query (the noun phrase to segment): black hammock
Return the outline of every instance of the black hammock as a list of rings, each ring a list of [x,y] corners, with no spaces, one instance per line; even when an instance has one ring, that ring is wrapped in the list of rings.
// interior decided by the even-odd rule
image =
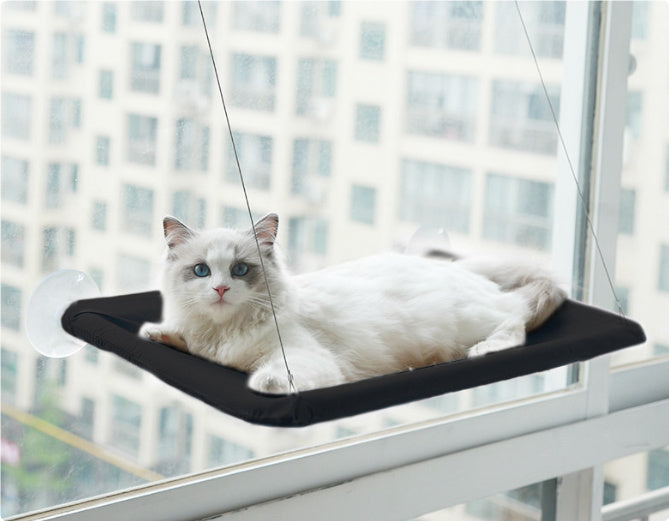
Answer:
[[[474,358],[463,359],[331,387],[284,395],[269,395],[256,392],[247,387],[248,374],[160,344],[140,338],[137,333],[143,322],[160,322],[162,303],[160,291],[84,300],[73,303],[62,316],[62,325],[67,332],[101,349],[109,351],[150,372],[168,384],[226,413],[252,423],[272,426],[297,427],[354,415],[542,371],[591,358],[645,341],[645,334],[637,323],[617,315],[570,300],[566,301],[540,329],[529,333],[526,344]]]

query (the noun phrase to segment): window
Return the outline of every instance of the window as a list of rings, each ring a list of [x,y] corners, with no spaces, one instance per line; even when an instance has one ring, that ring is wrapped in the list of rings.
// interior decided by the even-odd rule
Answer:
[[[550,1],[541,2],[530,2],[520,5],[523,16],[527,26],[531,28],[530,36],[536,53],[539,58],[561,58],[564,38],[564,28],[566,8],[564,1]],[[519,56],[526,56],[529,52],[514,3],[501,2],[495,5],[496,9],[495,24],[495,49],[498,53]]]
[[[105,2],[102,7],[102,30],[108,33],[112,33],[116,32],[117,17],[117,13],[116,4],[111,2]]]
[[[411,14],[410,39],[412,45],[463,50],[480,50],[481,41],[481,26],[483,15],[483,1],[459,1],[445,2],[423,1],[412,1],[410,5]]]
[[[114,76],[113,71],[109,70],[99,70],[99,89],[98,94],[100,99],[107,99],[111,100],[113,97],[113,80]]]
[[[110,439],[109,440],[115,447],[133,456],[139,452],[142,417],[142,409],[140,405],[126,398],[117,395],[113,395],[112,400],[112,411]]]
[[[279,31],[280,21],[281,2],[277,1],[238,1],[234,3],[234,28],[241,30],[276,33]]]
[[[4,69],[5,73],[21,75],[33,75],[35,56],[35,33],[29,31],[14,29],[4,30],[3,41],[3,55]]]
[[[25,225],[2,219],[1,224],[1,232],[2,242],[1,253],[2,263],[12,265],[21,268],[24,266],[25,243]]]
[[[648,26],[648,18],[649,6],[648,2],[634,2],[633,5],[632,24],[631,29],[631,35],[633,39],[641,40],[647,38]]]
[[[142,371],[138,367],[123,359],[117,357],[114,359],[113,364],[114,369],[118,374],[134,379],[140,379],[142,375]]]
[[[488,239],[546,251],[550,248],[552,215],[553,187],[551,183],[530,180],[498,174],[487,174],[486,179],[483,236]]]
[[[370,142],[379,142],[380,127],[381,109],[379,106],[373,105],[357,104],[356,109],[355,136],[356,140]]]
[[[161,407],[159,415],[158,438],[157,450],[158,470],[169,468],[169,473],[185,473],[189,471],[190,465],[193,425],[193,418],[191,414],[183,411],[177,406]]]
[[[126,184],[123,189],[123,197],[124,205],[122,229],[127,233],[150,237],[153,226],[153,216],[154,194],[153,190],[134,185]]]
[[[243,230],[250,229],[251,225],[247,209],[228,206],[224,206],[222,209],[222,218],[221,225],[230,228]],[[252,214],[254,222],[255,222],[267,213],[254,211]]]
[[[60,268],[62,260],[70,258],[75,255],[76,241],[76,233],[74,229],[69,227],[55,227],[51,226],[43,229],[42,238],[42,271],[48,273]]]
[[[93,439],[93,435],[95,423],[95,400],[85,397],[81,399],[80,410],[77,425],[77,430],[78,434],[86,439],[91,440]]]
[[[156,153],[157,129],[158,123],[157,118],[148,116],[143,116],[131,113],[128,118],[127,151],[127,158],[129,162],[147,165],[155,165]]]
[[[351,203],[350,216],[353,221],[369,224],[374,224],[376,201],[376,188],[354,185],[351,188]]]
[[[239,444],[222,437],[214,435],[209,435],[209,444],[208,465],[211,467],[217,467],[223,465],[245,460],[253,456],[253,451]]]
[[[619,219],[620,223],[619,228],[620,233],[631,235],[634,235],[635,211],[635,206],[636,194],[635,190],[629,189],[622,189],[621,194]]]
[[[0,355],[1,371],[1,386],[3,403],[6,399],[10,403],[14,403],[16,397],[18,377],[18,354],[2,347]]]
[[[181,3],[181,20],[183,25],[189,27],[195,27],[200,28],[202,23],[197,0],[187,0],[182,2]],[[204,12],[208,27],[213,28],[216,26],[217,12],[217,3],[213,2],[203,2],[202,7]]]
[[[81,124],[82,111],[81,100],[76,98],[65,98],[57,97],[51,99],[50,103],[49,126],[49,143],[56,145],[66,143],[71,130],[80,128]]]
[[[300,58],[298,62],[298,71],[296,105],[296,114],[301,115],[308,115],[318,119],[326,119],[331,115],[333,107],[333,99],[336,94],[337,72],[337,64],[334,60],[309,58]]]
[[[315,202],[322,202],[326,196],[327,180],[331,175],[333,154],[332,143],[328,141],[304,139],[296,139],[293,143],[292,178],[292,193],[302,195]]]
[[[22,291],[18,288],[8,284],[2,283],[0,292],[2,301],[1,310],[2,310],[0,322],[3,327],[16,331],[20,330],[22,302]]]
[[[136,1],[131,4],[131,16],[134,21],[142,22],[159,23],[163,21],[163,16],[164,6],[162,1],[154,0],[152,1]]]
[[[291,262],[297,266],[310,264],[308,257],[312,255],[323,256],[327,254],[328,231],[328,224],[326,220],[321,218],[303,217],[295,217],[290,219],[289,223],[288,246]]]
[[[49,209],[61,208],[69,195],[76,193],[78,182],[78,165],[74,164],[60,163],[50,163],[48,166],[46,183],[45,198],[45,206]]]
[[[4,138],[12,138],[22,140],[29,140],[31,137],[32,111],[33,106],[31,97],[14,93],[2,92],[2,134]]]
[[[472,187],[471,172],[467,169],[415,160],[404,159],[402,163],[400,201],[400,219],[405,221],[442,228],[449,232],[465,233],[469,232],[470,222]]]
[[[106,231],[107,225],[107,203],[102,201],[93,201],[92,220],[92,228],[99,231]]]
[[[468,141],[473,141],[475,136],[478,98],[478,80],[472,77],[441,73],[410,71],[408,75],[408,87],[406,117],[406,131],[411,134],[418,134],[449,139]]]
[[[161,59],[161,45],[146,43],[132,43],[131,48],[132,59],[131,82],[130,87],[133,91],[157,94],[160,89]]]
[[[334,32],[331,22],[337,19],[341,14],[341,2],[337,0],[328,0],[320,2],[302,1],[300,7],[300,35],[313,38],[324,43],[332,43],[334,39]]]
[[[174,193],[173,204],[173,215],[182,222],[200,229],[205,228],[206,222],[207,204],[206,199],[194,196],[190,191],[179,191]]]
[[[647,487],[649,491],[669,486],[669,450],[667,449],[652,450],[648,454]]]
[[[98,165],[109,166],[110,162],[110,138],[106,136],[98,136],[96,140],[96,162]]]
[[[150,282],[151,268],[151,263],[145,259],[127,254],[119,254],[117,268],[117,286],[120,291],[130,292],[131,291],[139,291],[146,288]]]
[[[265,190],[269,189],[272,164],[273,137],[251,134],[235,133],[234,138],[237,151],[243,170],[244,179],[248,187]],[[229,143],[226,161],[226,181],[232,183],[239,183],[239,175],[231,143]]]
[[[58,32],[53,34],[52,67],[52,79],[64,79],[68,77],[69,71],[69,55],[70,57],[68,33]]]
[[[176,121],[176,133],[175,166],[175,170],[189,170],[198,169],[202,171],[206,171],[208,167],[209,149],[209,127],[201,125],[194,120],[183,118]]]
[[[277,63],[276,58],[268,56],[256,56],[236,53],[232,55],[231,100],[233,105],[254,110],[267,111],[274,111],[276,94],[276,85]]]
[[[28,200],[28,189],[29,177],[28,173],[29,165],[28,161],[3,155],[1,162],[1,184],[2,200],[6,202],[13,202],[22,204],[26,204]]]
[[[660,247],[659,272],[658,281],[658,286],[660,291],[669,292],[669,245],[661,244]]]
[[[360,58],[370,60],[383,60],[385,53],[385,24],[369,22],[364,22],[361,24],[360,49]]]
[[[490,120],[490,144],[502,147],[546,154],[554,154],[556,150],[557,139],[554,125],[551,114],[540,85],[532,83],[501,80],[494,80],[492,90],[492,104]],[[559,91],[554,85],[548,85],[547,89],[555,112],[559,114]]]

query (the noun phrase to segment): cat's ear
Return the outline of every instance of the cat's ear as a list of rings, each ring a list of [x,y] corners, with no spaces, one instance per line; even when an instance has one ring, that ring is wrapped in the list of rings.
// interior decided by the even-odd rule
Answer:
[[[254,224],[256,235],[260,244],[272,246],[274,244],[278,231],[278,223],[279,219],[277,214],[273,213],[270,213]]]
[[[174,217],[167,216],[163,220],[163,225],[164,235],[169,248],[173,248],[185,242],[194,235],[193,231]]]

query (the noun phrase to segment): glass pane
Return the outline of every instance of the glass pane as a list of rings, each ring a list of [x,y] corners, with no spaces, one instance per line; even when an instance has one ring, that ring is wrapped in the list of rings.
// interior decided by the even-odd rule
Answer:
[[[3,442],[2,489],[2,515],[13,515],[135,485],[368,432],[567,388],[575,372],[565,368],[299,430],[279,430],[249,425],[211,409],[108,354],[88,346],[62,363],[41,359],[28,344],[23,327],[23,310],[38,281],[54,270],[71,267],[89,273],[107,295],[155,289],[164,245],[161,218],[171,214],[195,228],[250,226],[196,2],[81,2],[2,3],[2,422]],[[292,271],[301,272],[389,249],[403,250],[420,227],[444,228],[456,251],[500,251],[533,257],[547,266],[552,258],[552,228],[562,209],[553,206],[556,140],[528,47],[519,36],[521,23],[506,4],[494,2],[371,2],[205,2],[205,16],[211,33],[254,219],[274,210],[281,215],[279,241]],[[541,58],[554,104],[558,105],[563,73],[564,4],[559,2],[520,3]],[[629,116],[644,136],[646,96],[630,103]],[[647,195],[638,189],[626,198],[626,219]],[[649,229],[637,219],[629,228],[636,232]],[[637,296],[632,289],[628,299],[633,309]]]
[[[633,10],[631,50],[636,65],[629,76],[623,154],[623,159],[615,281],[616,291],[625,313],[643,326],[648,339],[646,344],[614,353],[612,362],[614,366],[669,355],[669,330],[666,319],[669,308],[669,225],[669,204],[669,131],[663,121],[654,115],[669,113],[666,82],[667,57],[652,51],[656,46],[669,46],[669,4],[665,2],[634,2]]]

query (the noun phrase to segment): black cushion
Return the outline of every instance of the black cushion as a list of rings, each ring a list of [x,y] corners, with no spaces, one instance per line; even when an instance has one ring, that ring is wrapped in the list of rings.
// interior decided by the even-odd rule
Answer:
[[[248,374],[217,364],[196,356],[138,337],[137,332],[143,323],[160,321],[163,299],[158,291],[78,301],[72,304],[62,316],[62,325],[67,332],[101,349],[111,352],[152,373],[165,382],[224,412],[253,423],[275,426],[304,426],[513,378],[592,358],[616,350],[645,342],[645,334],[637,323],[606,311],[569,300],[538,330],[530,333],[524,345],[474,358],[464,359],[351,383],[289,395],[266,395],[250,390],[246,385]]]

